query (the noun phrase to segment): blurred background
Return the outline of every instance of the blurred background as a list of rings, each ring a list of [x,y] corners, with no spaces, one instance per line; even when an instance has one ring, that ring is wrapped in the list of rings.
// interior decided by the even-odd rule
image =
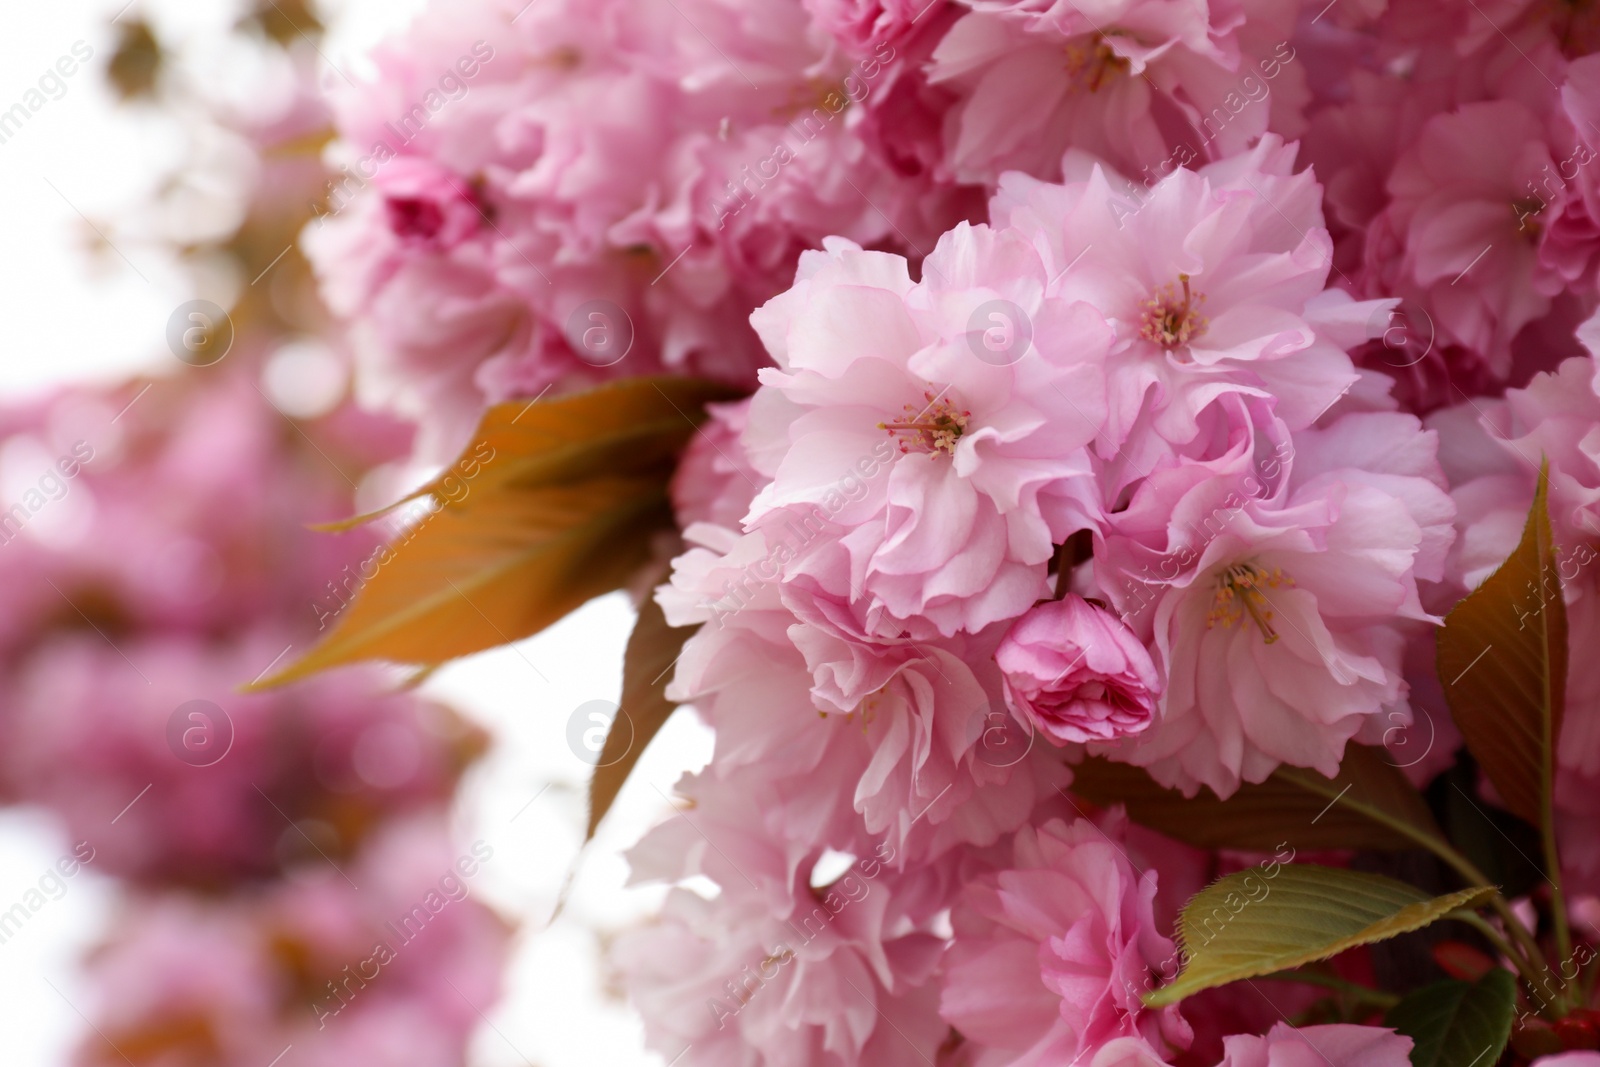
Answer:
[[[656,890],[628,890],[620,851],[666,811],[672,782],[709,755],[709,735],[681,715],[653,742],[596,839],[580,851],[593,753],[582,742],[587,715],[619,697],[621,656],[634,613],[622,593],[594,602],[538,637],[448,666],[410,689],[396,673],[352,671],[259,697],[235,689],[306,646],[346,599],[379,534],[315,535],[303,526],[387,503],[433,473],[406,465],[409,429],[354,410],[343,361],[294,240],[327,192],[320,154],[330,134],[316,91],[324,78],[370,78],[369,49],[416,14],[421,0],[88,0],[8,6],[0,39],[0,186],[7,206],[0,266],[10,350],[0,367],[0,855],[0,1057],[15,1064],[503,1065],[650,1064],[637,1024],[599,964],[606,938],[656,907]]]

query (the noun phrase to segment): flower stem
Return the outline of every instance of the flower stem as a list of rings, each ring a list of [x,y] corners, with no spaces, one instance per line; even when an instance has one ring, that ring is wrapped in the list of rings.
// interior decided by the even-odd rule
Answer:
[[[1092,533],[1087,530],[1080,530],[1069,536],[1057,549],[1054,559],[1056,570],[1056,581],[1054,589],[1054,599],[1058,600],[1063,599],[1068,590],[1072,574],[1078,564],[1090,559],[1093,553]]]
[[[1528,989],[1540,989],[1534,980],[1540,968],[1549,971],[1542,955],[1534,944],[1532,961],[1519,954],[1482,915],[1466,910],[1449,913],[1448,918],[1456,919],[1474,928],[1505,958],[1512,961]],[[1531,942],[1531,937],[1505,904],[1504,899],[1497,894],[1492,902],[1505,909],[1502,919],[1508,930],[1516,931]],[[1548,1004],[1539,998],[1541,1015],[1553,1019],[1562,1017],[1568,1009],[1562,997],[1554,1004]]]
[[[1549,973],[1548,964],[1535,938],[1511,908],[1501,892],[1497,892],[1487,901],[1502,922],[1507,933],[1520,951],[1514,951],[1512,945],[1498,935],[1488,923],[1474,913],[1467,912],[1455,913],[1486,936],[1516,968],[1527,984],[1536,988],[1535,981],[1543,973]],[[1471,885],[1491,885],[1489,878],[1463,855],[1447,843],[1427,833],[1418,833],[1407,827],[1405,832],[1456,871]],[[1560,997],[1559,1014],[1565,1014],[1569,1007]]]
[[[1067,590],[1073,568],[1069,560],[1069,542],[1065,542],[1057,548],[1054,561],[1057,570],[1054,591],[1054,599],[1059,600],[1063,599]]]

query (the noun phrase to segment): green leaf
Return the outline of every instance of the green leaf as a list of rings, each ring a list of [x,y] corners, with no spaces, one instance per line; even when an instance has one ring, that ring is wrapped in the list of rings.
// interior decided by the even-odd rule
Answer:
[[[1470,1067],[1495,1064],[1509,1041],[1515,1014],[1516,980],[1510,972],[1495,968],[1475,982],[1450,980],[1430,985],[1408,995],[1385,1015],[1384,1024],[1413,1039],[1414,1047],[1410,1057],[1413,1067]]]
[[[1433,898],[1411,885],[1378,875],[1313,865],[1269,863],[1224,877],[1197,894],[1184,909],[1179,922],[1179,943],[1185,959],[1183,972],[1171,983],[1143,996],[1149,1006],[1170,1004],[1208,988],[1292,969],[1333,956],[1354,947],[1380,941],[1427,926],[1458,909],[1471,908],[1495,894],[1493,887],[1476,887]]]
[[[1086,759],[1075,768],[1071,791],[1097,804],[1123,803],[1131,820],[1197,847],[1273,851],[1288,840],[1298,848],[1400,850],[1415,848],[1427,841],[1443,841],[1426,803],[1400,770],[1385,760],[1379,751],[1350,743],[1336,778],[1329,779],[1312,770],[1282,767],[1261,784],[1245,784],[1225,802],[1204,789],[1192,799],[1155,783],[1143,769],[1098,758]]]
[[[672,670],[687,638],[697,629],[693,626],[674,628],[668,625],[658,604],[651,597],[642,604],[624,656],[622,697],[619,711],[608,733],[590,784],[590,810],[585,840],[592,837],[646,747],[677,707],[665,694]]]
[[[1437,665],[1452,715],[1473,755],[1508,809],[1537,826],[1548,826],[1551,816],[1554,746],[1560,732],[1567,668],[1567,623],[1547,505],[1548,471],[1543,469],[1520,544],[1500,568],[1450,612],[1438,634]]]

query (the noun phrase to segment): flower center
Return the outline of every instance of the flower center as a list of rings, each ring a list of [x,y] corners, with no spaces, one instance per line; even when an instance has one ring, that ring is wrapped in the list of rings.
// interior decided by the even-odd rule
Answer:
[[[392,232],[401,237],[428,241],[434,239],[444,227],[444,215],[440,206],[434,201],[418,197],[392,197],[385,200],[386,215]]]
[[[924,393],[926,403],[920,408],[912,404],[904,404],[902,421],[877,423],[878,428],[885,430],[897,442],[900,452],[943,453],[953,455],[957,442],[967,426],[971,416],[971,411],[957,410],[951,400],[930,390]]]
[[[843,112],[855,101],[851,96],[847,85],[843,82],[811,78],[803,84],[792,88],[788,99],[784,104],[773,109],[772,113],[775,117],[787,121],[799,119],[802,127],[813,137],[820,128],[816,123],[829,121]],[[839,100],[837,106],[830,106],[830,100]]]
[[[1207,630],[1219,624],[1229,630],[1247,614],[1261,632],[1266,644],[1273,644],[1280,637],[1271,624],[1275,614],[1262,588],[1294,587],[1293,580],[1283,575],[1281,569],[1275,568],[1269,573],[1251,563],[1243,563],[1226,568],[1217,578],[1213,602],[1206,621]]]
[[[1204,333],[1208,320],[1198,313],[1198,308],[1205,300],[1205,294],[1192,292],[1188,274],[1179,274],[1180,298],[1178,286],[1169,283],[1160,287],[1151,298],[1142,303],[1145,309],[1140,328],[1140,336],[1169,350],[1183,346]]]
[[[1527,197],[1511,201],[1511,208],[1518,225],[1518,231],[1523,234],[1532,242],[1537,242],[1543,230],[1543,225],[1539,216],[1546,205],[1544,201],[1536,197]]]
[[[576,70],[583,64],[584,57],[582,51],[574,45],[569,44],[559,46],[534,62],[538,64],[543,64],[564,72]]]
[[[1110,77],[1127,72],[1130,68],[1129,62],[1115,53],[1107,43],[1103,36],[1095,36],[1090,42],[1080,38],[1068,42],[1065,46],[1067,73],[1074,86],[1092,93],[1097,92]]]

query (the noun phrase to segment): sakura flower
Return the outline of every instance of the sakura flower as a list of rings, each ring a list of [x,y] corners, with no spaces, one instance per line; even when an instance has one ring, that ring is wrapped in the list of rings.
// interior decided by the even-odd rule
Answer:
[[[1389,16],[1384,27],[1387,36],[1396,43],[1426,43],[1434,46],[1458,64],[1485,56],[1502,59],[1509,55],[1526,54],[1539,71],[1528,71],[1530,82],[1540,78],[1540,71],[1559,69],[1564,56],[1574,58],[1592,54],[1600,44],[1600,22],[1591,8],[1550,7],[1534,0],[1483,0],[1476,11],[1469,5],[1433,4],[1423,0],[1389,0]]]
[[[1550,463],[1550,519],[1560,541],[1570,544],[1600,535],[1600,431],[1600,375],[1593,357],[1576,357],[1565,361],[1552,373],[1536,375],[1526,388],[1506,391],[1507,434],[1497,441],[1522,470],[1531,472],[1541,460]],[[1600,314],[1579,332],[1592,345],[1600,349]]]
[[[446,249],[459,244],[490,224],[476,193],[461,177],[451,175],[430,161],[413,157],[402,157],[376,176],[375,183],[383,198],[383,204],[391,231],[404,243]]]
[[[623,937],[612,955],[643,1014],[652,1047],[692,1047],[686,1062],[721,1064],[733,1057],[743,1062],[791,1065],[913,1063],[933,1053],[947,1035],[932,978],[944,943],[930,929],[960,886],[954,873],[964,854],[910,864],[891,841],[859,834],[842,841],[827,822],[774,817],[801,783],[773,775],[779,761],[744,762],[739,751],[720,748],[709,769],[678,784],[691,808],[648,832],[628,855],[634,883],[709,878],[720,889],[713,900],[682,887],[671,890],[660,921]],[[830,762],[809,775],[838,780],[840,767]],[[813,816],[804,806],[793,814]]]
[[[1380,1027],[1335,1024],[1294,1028],[1280,1021],[1264,1036],[1240,1035],[1223,1038],[1226,1052],[1218,1067],[1311,1067],[1315,1064],[1326,1064],[1332,1067],[1408,1067],[1413,1044],[1410,1038]]]
[[[274,1036],[270,1019],[276,1008],[273,987],[280,977],[269,954],[263,951],[249,909],[207,906],[196,898],[166,895],[138,902],[123,915],[115,934],[94,957],[89,977],[95,995],[89,1006],[102,1033],[119,1047],[151,1048],[170,1062],[195,1062],[200,1055],[246,1057],[258,1054]],[[121,1061],[106,1041],[86,1041],[73,1062],[89,1067]]]
[[[1036,606],[1014,624],[995,653],[996,662],[1005,674],[1006,699],[1013,711],[1057,744],[1103,740],[1135,735],[1150,724],[1163,683],[1145,648],[1120,620],[1072,594]]]
[[[1303,92],[1283,5],[1126,0],[1099,6],[1092,16],[1069,4],[982,0],[949,31],[933,56],[932,81],[954,87],[963,100],[948,122],[946,136],[951,168],[959,179],[992,182],[1005,170],[1020,170],[1047,180],[1058,179],[1061,155],[1069,146],[1094,154],[1131,173],[1197,159],[1239,151],[1267,131],[1276,111],[1285,133],[1299,132],[1293,114]],[[1273,96],[1294,102],[1286,112]]]
[[[1145,472],[1171,447],[1187,445],[1199,432],[1201,411],[1225,392],[1272,399],[1274,412],[1291,430],[1310,425],[1356,382],[1356,373],[1344,349],[1368,337],[1367,322],[1385,306],[1377,301],[1354,303],[1338,291],[1326,291],[1332,251],[1319,206],[1320,190],[1310,172],[1293,173],[1295,149],[1269,135],[1249,153],[1193,171],[1179,168],[1145,191],[1086,159],[1068,161],[1083,174],[1057,186],[1014,173],[1005,177],[991,208],[997,221],[1030,234],[1045,253],[1055,297],[1089,302],[1105,316],[1117,334],[1107,365],[1109,419],[1097,451],[1106,458],[1125,448],[1141,422],[1155,431],[1136,440],[1126,461]]]
[[[1400,291],[1423,299],[1440,331],[1478,357],[1502,380],[1510,374],[1510,344],[1519,330],[1546,313],[1563,283],[1558,273],[1540,265],[1541,238],[1571,193],[1560,184],[1552,191],[1536,183],[1555,162],[1555,148],[1539,116],[1520,103],[1502,100],[1469,104],[1426,122],[1410,151],[1400,158],[1388,180],[1389,203],[1384,224],[1401,236],[1405,253],[1397,268],[1386,271],[1372,258],[1384,254],[1384,249],[1368,246],[1369,268]],[[1504,152],[1482,153],[1483,143],[1503,144]]]
[[[1083,1061],[1091,1067],[1170,1067],[1166,1059],[1141,1038],[1123,1037],[1112,1039],[1096,1049],[1091,1057]]]
[[[626,988],[644,1016],[648,1043],[665,1056],[681,1056],[683,1064],[855,1067],[912,1067],[932,1061],[949,1030],[938,1014],[937,985],[932,979],[942,942],[928,932],[898,926],[895,880],[874,861],[858,863],[828,886],[796,885],[787,906],[775,911],[738,878],[712,901],[680,888],[669,893],[660,922],[625,935],[612,952]]]
[[[1018,745],[1015,754],[984,747],[985,734],[1006,717],[992,655],[1000,633],[876,646],[845,638],[835,629],[803,621],[785,606],[765,533],[741,535],[702,524],[687,532],[706,543],[675,561],[674,583],[658,596],[674,624],[705,623],[686,643],[668,693],[692,704],[717,732],[716,754],[706,774],[713,779],[740,773],[746,788],[772,797],[759,806],[768,835],[783,841],[804,828],[803,840],[843,849],[861,847],[864,841],[886,841],[903,857],[923,862],[959,845],[990,845],[1023,823],[1040,800],[1066,781],[1066,769],[1044,746]]]
[[[1574,135],[1571,151],[1556,161],[1554,176],[1558,182],[1570,183],[1575,193],[1552,230],[1550,244],[1567,252],[1561,258],[1568,267],[1562,272],[1571,285],[1582,277],[1582,266],[1587,264],[1594,251],[1595,221],[1600,218],[1600,176],[1592,165],[1600,148],[1600,107],[1595,103],[1600,97],[1600,57],[1588,55],[1571,63],[1561,93],[1562,109]]]
[[[802,0],[817,24],[828,31],[851,53],[864,55],[895,43],[912,31],[915,23],[927,17],[931,22],[938,15],[928,9],[943,6],[945,0]]]
[[[1399,78],[1390,72],[1358,69],[1339,70],[1341,87],[1348,99],[1333,101],[1313,112],[1301,148],[1325,188],[1325,209],[1336,244],[1335,264],[1348,274],[1360,272],[1366,230],[1388,203],[1387,180],[1398,159],[1409,147],[1426,121],[1455,103],[1451,85],[1444,79],[1408,82],[1407,92],[1397,92]]]
[[[761,790],[772,794],[768,803],[757,806],[767,833],[776,842],[796,837],[842,849],[854,846],[864,835],[853,801],[853,784],[864,771],[869,755],[860,729],[844,716],[820,717],[810,697],[811,675],[786,633],[795,619],[778,603],[776,588],[752,577],[765,552],[760,536],[743,538],[703,526],[690,528],[689,537],[705,537],[712,546],[694,548],[674,562],[674,583],[657,594],[669,622],[678,625],[705,623],[686,643],[667,690],[673,699],[690,703],[717,735],[714,758],[706,774],[723,778],[743,767],[760,768]],[[735,583],[744,583],[746,600],[714,604]]]
[[[1568,62],[1561,54],[1581,18],[1552,18],[1553,10],[1514,2],[1482,8],[1397,1],[1389,5],[1382,35],[1361,37],[1372,47],[1362,60],[1373,69],[1354,72],[1326,107],[1313,112],[1305,153],[1329,189],[1328,204],[1341,280],[1356,293],[1404,298],[1379,347],[1368,348],[1365,360],[1400,379],[1397,395],[1416,413],[1461,402],[1464,395],[1493,394],[1571,355],[1570,329],[1593,310],[1593,267],[1600,245],[1593,185],[1594,134],[1589,105],[1594,64]],[[1473,146],[1490,137],[1507,149],[1488,161]]]
[[[1179,577],[1194,562],[1207,540],[1225,528],[1230,517],[1249,501],[1267,502],[1282,499],[1295,453],[1294,439],[1265,398],[1225,394],[1203,411],[1203,432],[1181,451],[1155,448],[1162,461],[1141,468],[1126,451],[1097,464],[1105,523],[1095,542],[1092,567],[1080,567],[1070,578],[1070,589],[1106,601],[1148,646],[1151,638],[1150,611],[1155,595],[1151,590]]]
[[[1152,910],[1156,889],[1155,874],[1137,872],[1114,839],[1085,819],[1070,824],[1054,820],[1016,833],[1012,865],[971,885],[953,917],[955,934],[945,966],[947,975],[940,1009],[945,1018],[972,1043],[972,1062],[978,1067],[1005,1064],[1027,1067],[1090,1060],[1097,1050],[1108,1049],[1107,1064],[1160,1062],[1159,1054],[1186,1047],[1191,1032],[1176,1008],[1145,1009],[1138,997],[1174,971],[1175,945],[1157,931]]]
[[[870,834],[886,835],[913,856],[935,855],[954,844],[986,846],[1023,824],[1039,801],[1065,782],[1067,773],[1046,746],[1034,746],[1006,730],[1006,713],[998,695],[992,649],[998,633],[968,641],[949,639],[898,649],[882,658],[885,684],[855,705],[871,745],[871,758],[856,788],[855,803]],[[812,635],[791,631],[799,643]],[[808,656],[815,656],[815,644],[807,642]]]
[[[1037,253],[1014,233],[962,225],[945,235],[926,261],[923,282],[912,284],[904,260],[835,241],[804,257],[794,289],[765,305],[752,319],[779,367],[761,372],[763,387],[753,399],[747,444],[754,460],[773,480],[757,497],[746,523],[760,529],[820,511],[842,531],[785,567],[785,581],[802,574],[823,596],[848,601],[863,631],[884,637],[950,635],[1021,614],[1041,594],[1053,545],[1088,522],[1081,499],[1087,468],[1086,444],[1097,434],[1103,410],[1100,362],[1111,338],[1099,316],[1088,306],[1043,300],[1048,277]],[[998,359],[981,345],[995,308],[1004,309],[1012,349]],[[886,448],[892,461],[848,500],[839,489],[863,464],[883,463]]]
[[[1155,644],[1168,681],[1159,722],[1118,755],[1148,768],[1158,780],[1192,794],[1202,783],[1226,797],[1243,781],[1260,782],[1281,763],[1311,767],[1330,777],[1336,773],[1345,741],[1368,729],[1383,733],[1382,711],[1405,700],[1402,664],[1408,626],[1436,621],[1420,604],[1417,579],[1442,577],[1454,513],[1434,457],[1435,442],[1410,416],[1353,413],[1324,430],[1300,433],[1287,494],[1279,501],[1250,499],[1220,513],[1216,531],[1186,555],[1154,607]]]

